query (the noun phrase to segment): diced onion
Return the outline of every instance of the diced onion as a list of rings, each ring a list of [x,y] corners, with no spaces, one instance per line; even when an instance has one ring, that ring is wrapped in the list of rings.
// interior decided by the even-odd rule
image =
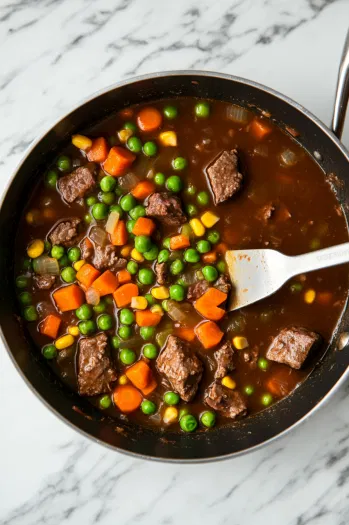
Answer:
[[[280,156],[281,162],[288,167],[291,167],[297,164],[298,160],[296,153],[289,149],[287,149],[283,151]]]
[[[86,302],[89,304],[94,306],[99,304],[100,300],[100,294],[95,288],[91,287],[89,288],[88,288],[85,295],[86,295]]]
[[[268,157],[268,145],[264,143],[260,143],[253,149],[254,154],[263,157]]]
[[[243,107],[233,104],[229,106],[228,106],[226,114],[227,118],[237,123],[243,124],[247,124],[249,122],[251,113]]]
[[[107,243],[108,239],[106,231],[102,228],[97,226],[92,228],[89,234],[90,239],[97,245],[102,246],[103,246]]]
[[[125,190],[129,191],[135,187],[139,181],[139,179],[134,173],[130,172],[124,176],[118,178],[118,182],[120,187]]]
[[[109,214],[105,229],[109,234],[113,234],[115,230],[119,220],[120,216],[119,212],[115,211],[113,211]]]
[[[59,275],[60,272],[58,260],[54,258],[51,258],[46,255],[41,256],[36,258],[33,262],[33,268],[35,272],[39,275]]]
[[[184,326],[194,326],[198,323],[199,319],[192,305],[186,302],[178,303],[172,300],[169,300],[167,305],[168,307],[168,314],[171,319],[176,322]]]

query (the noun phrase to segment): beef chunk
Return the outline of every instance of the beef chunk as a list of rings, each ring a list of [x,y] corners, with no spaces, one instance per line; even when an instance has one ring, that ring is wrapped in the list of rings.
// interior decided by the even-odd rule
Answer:
[[[242,356],[243,361],[248,364],[251,369],[255,369],[257,367],[257,363],[259,354],[258,348],[256,346],[255,348],[248,350],[243,350],[241,354],[240,353],[238,354]]]
[[[201,280],[196,283],[189,286],[187,295],[187,299],[190,301],[196,301],[200,297],[207,291],[210,286],[207,280]]]
[[[54,275],[34,275],[33,278],[34,283],[37,288],[43,290],[48,290],[52,288],[55,282],[56,278]]]
[[[92,258],[93,254],[94,254],[94,250],[93,246],[91,242],[88,238],[84,238],[81,242],[80,244],[81,256],[85,261],[87,261]]]
[[[161,285],[165,285],[167,283],[168,277],[168,268],[166,262],[161,262],[163,263],[156,263],[154,268],[156,276],[157,282],[157,283]]]
[[[180,199],[166,192],[154,193],[149,197],[146,211],[147,215],[156,218],[164,224],[170,226],[178,226],[185,223],[187,219],[182,209]]]
[[[77,228],[81,221],[82,220],[76,217],[71,217],[73,218],[65,219],[58,223],[53,229],[49,235],[49,239],[52,245],[62,245],[66,247],[70,247],[77,242],[78,233]]]
[[[93,263],[96,269],[100,270],[109,269],[114,272],[118,270],[122,269],[127,265],[127,260],[123,258],[119,258],[116,254],[116,247],[110,244],[105,245],[107,246],[103,246],[96,245],[94,250]]]
[[[95,172],[95,166],[93,163],[89,163],[84,166],[79,167],[69,174],[62,177],[58,180],[58,188],[61,194],[66,202],[70,203],[74,202],[77,198],[82,197],[90,190],[95,186],[95,180],[94,176]]]
[[[311,349],[319,343],[321,339],[320,335],[305,328],[293,326],[295,327],[285,328],[276,336],[267,350],[266,357],[271,360],[288,365],[293,368],[300,369],[308,355]]]
[[[214,354],[217,364],[217,368],[215,374],[215,379],[221,379],[225,376],[231,371],[235,368],[233,361],[234,351],[231,344],[227,342],[221,346]]]
[[[111,388],[110,384],[117,379],[117,376],[109,355],[109,349],[107,345],[107,337],[103,332],[93,337],[82,338],[79,343],[78,368],[78,383],[80,395],[84,395],[91,396],[109,392]]]
[[[239,191],[242,185],[243,175],[239,172],[238,165],[238,159],[237,150],[235,149],[230,151],[223,151],[213,164],[207,168],[207,173],[214,196],[214,203],[218,204],[223,202],[230,198]]]
[[[221,292],[227,294],[228,296],[230,292],[232,287],[231,283],[229,279],[226,275],[222,274],[217,280],[214,284],[214,287],[221,291]]]
[[[203,365],[199,358],[192,352],[188,344],[175,336],[169,335],[166,346],[157,359],[157,366],[159,371],[165,375],[171,384],[173,389],[177,392],[184,401],[191,401],[194,397],[197,391],[199,383],[202,377],[203,371]]]
[[[210,385],[206,391],[205,396],[205,400],[206,404],[226,417],[234,419],[237,415],[245,415],[247,411],[245,400],[238,391],[225,388],[220,382],[216,381]]]

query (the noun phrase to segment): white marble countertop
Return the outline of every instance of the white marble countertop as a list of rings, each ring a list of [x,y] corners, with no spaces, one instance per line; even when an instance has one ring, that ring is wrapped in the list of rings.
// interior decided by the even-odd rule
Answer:
[[[1,0],[0,5],[0,100],[1,116],[0,139],[1,191],[27,146],[37,134],[67,109],[92,92],[131,75],[167,69],[209,69],[243,76],[266,84],[290,96],[308,108],[326,123],[330,122],[338,63],[349,17],[349,0],[182,0],[32,0]],[[56,419],[28,389],[1,348],[1,356],[0,513],[0,522],[7,525],[154,524],[194,524],[265,525],[347,525],[349,521],[349,418],[346,397],[349,385],[344,386],[329,403],[306,423],[272,445],[234,460],[205,465],[179,465],[157,464],[129,458],[91,443]],[[349,146],[349,117],[343,140]]]

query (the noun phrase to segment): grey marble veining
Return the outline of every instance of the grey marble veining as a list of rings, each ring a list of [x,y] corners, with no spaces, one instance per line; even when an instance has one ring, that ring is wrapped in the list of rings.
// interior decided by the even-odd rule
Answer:
[[[339,57],[349,17],[348,0],[188,0],[167,1],[163,0],[0,0],[0,144],[1,192],[30,142],[53,121],[84,97],[114,82],[132,75],[170,69],[210,69],[254,79],[287,94],[310,109],[326,123],[330,121]],[[349,446],[348,385],[344,386],[325,407],[292,433],[263,449],[236,459],[208,465],[169,465],[140,461],[113,452],[88,441],[57,420],[26,387],[1,347],[0,362],[0,379],[2,426],[0,441],[0,523],[8,525],[153,524],[207,523],[237,525],[347,525],[349,521]],[[348,122],[343,139],[349,145]]]

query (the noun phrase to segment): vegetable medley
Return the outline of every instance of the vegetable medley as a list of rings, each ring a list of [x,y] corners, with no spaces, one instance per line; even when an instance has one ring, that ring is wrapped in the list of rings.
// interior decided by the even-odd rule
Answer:
[[[225,254],[228,249],[270,247],[292,255],[347,241],[346,225],[336,198],[319,167],[295,141],[296,131],[284,132],[267,117],[230,103],[181,98],[126,108],[83,133],[71,136],[71,142],[44,174],[25,211],[17,241],[16,285],[20,307],[29,331],[45,358],[62,380],[114,418],[126,417],[144,424],[190,432],[228,422],[260,410],[289,394],[306,375],[332,335],[346,299],[347,279],[345,268],[333,268],[296,277],[270,298],[228,315],[226,309],[233,290],[226,271]]]

